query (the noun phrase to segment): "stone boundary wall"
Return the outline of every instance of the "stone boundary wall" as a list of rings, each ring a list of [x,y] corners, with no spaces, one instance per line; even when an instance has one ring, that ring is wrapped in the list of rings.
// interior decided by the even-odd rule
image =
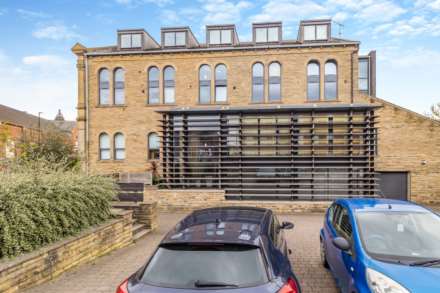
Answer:
[[[75,266],[88,262],[115,249],[123,247],[132,242],[132,211],[118,211],[115,219],[110,220],[99,226],[88,229],[76,236],[70,237],[39,249],[35,251],[18,257],[11,260],[0,260],[0,292],[8,293],[17,292],[52,279]]]
[[[331,201],[271,201],[263,200],[259,201],[255,200],[226,200],[224,190],[216,190],[214,189],[208,190],[188,189],[182,190],[158,189],[147,187],[144,190],[144,201],[149,202],[157,202],[159,211],[164,212],[188,212],[197,209],[224,206],[248,206],[266,208],[270,209],[278,214],[301,213],[311,213],[315,212],[322,213],[330,206]]]

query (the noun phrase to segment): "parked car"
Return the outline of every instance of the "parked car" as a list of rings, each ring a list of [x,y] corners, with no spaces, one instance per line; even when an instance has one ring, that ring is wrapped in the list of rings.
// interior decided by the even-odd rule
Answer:
[[[320,234],[322,263],[331,270],[342,292],[362,292],[419,293],[440,292],[440,220],[440,216],[430,210],[416,204],[409,202],[385,199],[365,198],[367,199],[344,199],[336,200],[327,211],[323,227]]]
[[[143,267],[120,285],[116,293],[198,293],[202,292],[261,293],[300,293],[300,286],[292,270],[288,257],[289,252],[284,235],[284,230],[293,228],[293,224],[289,222],[280,223],[271,210],[258,208],[242,207],[220,207],[200,210],[193,212],[176,225],[164,238],[153,255]]]

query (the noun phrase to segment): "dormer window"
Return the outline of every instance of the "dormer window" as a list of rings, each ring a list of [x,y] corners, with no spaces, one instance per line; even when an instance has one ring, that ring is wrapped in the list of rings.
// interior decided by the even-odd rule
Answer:
[[[327,41],[331,36],[331,26],[330,28],[331,21],[329,20],[318,20],[312,21],[314,20],[310,21],[302,21],[300,27],[300,33],[302,33],[300,37],[302,41]]]
[[[323,40],[327,40],[328,38],[328,31],[327,33],[328,26],[326,25],[306,25],[308,26],[304,26],[304,40],[306,41]]]
[[[165,32],[164,35],[164,46],[168,47],[175,46],[185,46],[186,44],[186,32],[182,31],[183,32]]]
[[[276,43],[281,41],[281,23],[277,22],[278,23],[263,23],[253,24],[254,36],[254,42],[257,43]]]
[[[239,43],[238,36],[235,29],[235,25],[230,25],[227,24],[223,25],[210,25],[206,26],[206,38],[208,46],[212,46],[216,47],[221,46],[234,46]]]
[[[121,48],[141,48],[142,46],[142,35],[140,34],[122,34],[121,37]]]
[[[278,42],[279,40],[279,34],[278,27],[273,27],[269,28],[257,28],[256,31],[256,42]]]
[[[224,30],[210,30],[209,33],[209,43],[213,45],[227,44],[231,44],[232,42],[232,30],[228,29]]]
[[[160,47],[158,43],[145,31],[142,29],[126,29],[122,30],[118,30],[118,48],[123,50],[132,49],[142,50],[147,49],[155,49]]]

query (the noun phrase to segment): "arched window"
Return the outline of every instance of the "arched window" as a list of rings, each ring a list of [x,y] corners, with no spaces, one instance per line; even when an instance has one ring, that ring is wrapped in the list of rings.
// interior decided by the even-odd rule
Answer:
[[[310,101],[318,101],[320,98],[320,68],[319,63],[315,61],[312,61],[308,64],[307,69],[307,99]]]
[[[160,140],[158,134],[153,132],[148,135],[148,159],[152,160],[159,159],[160,149]]]
[[[175,70],[172,66],[167,66],[164,70],[164,103],[169,104],[175,103]]]
[[[156,67],[150,67],[148,71],[148,104],[158,104],[160,103],[159,90],[159,69]]]
[[[337,98],[337,65],[335,61],[327,61],[325,65],[325,76],[324,74],[325,80],[324,87],[325,99],[328,100],[336,100]]]
[[[252,67],[252,102],[264,102],[264,65],[261,63],[255,63]]]
[[[107,160],[111,159],[110,142],[110,136],[106,133],[101,133],[99,136],[99,159],[102,160]]]
[[[269,88],[268,97],[269,101],[277,101],[281,100],[281,65],[277,62],[272,62],[269,66]]]
[[[124,69],[120,68],[117,68],[114,73],[114,103],[117,105],[123,105],[125,102],[125,74]]]
[[[121,160],[125,159],[125,139],[123,134],[121,133],[116,133],[114,136],[114,158],[117,160]]]
[[[218,102],[227,102],[227,69],[225,65],[221,64],[220,64],[216,66],[215,71],[215,101]]]
[[[104,68],[99,71],[99,104],[102,105],[109,105],[110,103],[110,77],[109,70]]]
[[[209,104],[211,100],[211,70],[210,66],[205,64],[200,67],[199,72],[199,103],[204,104]]]

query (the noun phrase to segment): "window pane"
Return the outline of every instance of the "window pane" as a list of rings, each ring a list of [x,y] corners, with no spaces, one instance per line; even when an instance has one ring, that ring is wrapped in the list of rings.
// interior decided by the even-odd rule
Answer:
[[[271,63],[269,67],[269,76],[272,77],[277,77],[281,76],[281,71],[280,73],[281,68],[279,63],[275,62],[273,63]]]
[[[315,40],[315,26],[311,25],[307,26],[305,26],[303,27],[304,33],[304,40]]]
[[[328,26],[326,25],[319,25],[317,26],[316,27],[316,39],[319,40],[326,40],[328,37],[327,32]]]
[[[100,89],[100,104],[102,105],[106,105],[110,104],[110,90],[108,89]]]
[[[118,105],[122,105],[126,102],[125,101],[124,89],[115,89],[115,104]]]
[[[175,91],[174,87],[166,87],[164,91],[164,103],[174,103],[175,101]]]
[[[202,65],[200,68],[199,79],[204,81],[211,80],[211,70],[209,66],[207,65]]]
[[[261,63],[257,63],[253,65],[253,76],[256,77],[263,77],[264,75],[264,68],[262,64]]]
[[[314,101],[319,100],[319,83],[308,83],[308,100]]]
[[[364,60],[359,60],[359,77],[362,78],[368,78],[369,74],[369,70],[368,66],[369,64],[368,60],[362,59]]]
[[[337,73],[337,67],[335,63],[333,62],[327,62],[325,65],[325,74],[328,75],[336,75]]]
[[[264,85],[262,84],[254,84],[252,90],[252,101],[255,102],[263,102],[264,98]]]
[[[281,87],[279,83],[277,83],[271,84],[273,83],[269,84],[269,101],[273,101],[280,100],[281,98]]]
[[[134,48],[137,48],[142,47],[142,35],[140,34],[134,34],[130,37],[132,37],[132,42],[131,46]]]
[[[211,30],[210,33],[210,44],[220,44],[220,31],[218,30]]]
[[[211,95],[211,87],[209,86],[200,86],[200,97],[199,102],[203,104],[208,104],[210,103]]]
[[[150,150],[160,149],[160,141],[159,136],[155,133],[151,133],[148,138],[148,145]]]
[[[184,32],[176,32],[176,46],[185,46],[186,44],[186,33]]]
[[[174,46],[175,44],[175,33],[173,32],[167,32],[169,33],[164,33],[164,39],[165,37],[164,45],[167,46]]]
[[[160,103],[159,93],[159,89],[158,87],[154,88],[149,87],[149,104],[156,104]]]
[[[326,82],[325,85],[325,99],[328,100],[335,100],[337,97],[337,86],[336,82]]]
[[[267,29],[265,28],[256,28],[256,42],[267,42]]]
[[[359,90],[363,91],[367,91],[369,90],[368,79],[359,79]]]
[[[149,69],[149,73],[148,75],[149,81],[158,81],[159,79],[159,71],[157,67],[153,67]]]
[[[217,66],[216,67],[215,72],[215,76],[216,80],[226,80],[227,78],[226,66],[222,64]]]
[[[221,33],[221,41],[223,44],[227,44],[232,43],[232,31],[230,30],[222,30]]]
[[[115,150],[115,159],[117,160],[121,160],[125,159],[125,150],[123,149],[119,149]]]
[[[227,87],[225,86],[216,86],[216,95],[215,95],[217,103],[218,102],[226,102],[227,100]]]
[[[129,34],[124,34],[122,35],[121,36],[121,48],[130,48],[131,46],[131,35]]]
[[[272,28],[268,28],[268,41],[271,42],[275,42],[279,41],[279,28],[277,27],[270,27]]]
[[[319,65],[316,63],[309,63],[308,66],[308,76],[319,76]]]
[[[101,149],[110,148],[110,139],[109,135],[105,134],[101,134],[100,137],[100,147]]]
[[[114,140],[115,138],[115,149],[118,148],[125,148],[125,142],[124,135],[119,133],[120,134],[116,134]]]
[[[164,80],[166,81],[170,81],[174,80],[175,75],[175,71],[174,68],[170,67],[166,67],[164,71]]]
[[[100,159],[103,160],[109,160],[111,158],[110,155],[110,150],[108,149],[106,150],[101,150],[100,155]]]

